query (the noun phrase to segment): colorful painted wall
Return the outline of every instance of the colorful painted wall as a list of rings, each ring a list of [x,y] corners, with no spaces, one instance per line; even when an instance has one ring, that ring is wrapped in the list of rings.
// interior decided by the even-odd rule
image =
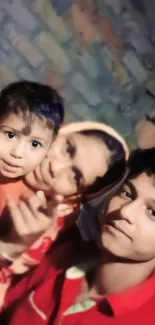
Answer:
[[[152,113],[155,109],[155,21],[154,17],[155,9],[155,0],[79,0],[75,1],[69,0],[0,0],[0,89],[10,82],[19,79],[29,79],[47,83],[57,88],[65,98],[66,110],[66,121],[89,119],[104,121],[115,127],[127,138],[130,143],[134,143],[134,129],[137,121],[147,113]]]

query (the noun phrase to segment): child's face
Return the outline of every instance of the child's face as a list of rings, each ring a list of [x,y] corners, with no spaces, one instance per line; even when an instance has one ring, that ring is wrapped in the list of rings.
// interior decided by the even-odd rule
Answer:
[[[51,129],[47,127],[45,123],[35,115],[29,124],[28,119],[24,118],[21,113],[16,114],[10,111],[0,122],[0,175],[9,178],[15,178],[20,177],[34,170],[40,163],[44,158],[52,143],[53,133]]]

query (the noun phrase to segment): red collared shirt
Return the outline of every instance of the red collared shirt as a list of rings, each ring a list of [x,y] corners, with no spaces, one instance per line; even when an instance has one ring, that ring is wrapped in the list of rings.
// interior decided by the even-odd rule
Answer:
[[[81,302],[75,303],[71,305],[67,309],[67,292],[72,291],[72,296],[75,287],[75,292],[77,291],[76,287],[79,282],[79,278],[77,279],[66,278],[64,286],[62,293],[61,304],[59,313],[56,324],[63,325],[121,325],[155,325],[155,273],[151,277],[133,288],[120,293],[111,294],[106,296],[101,299],[87,299]]]
[[[95,300],[87,299],[81,303],[76,303],[76,299],[80,292],[85,278],[85,267],[83,264],[80,268],[74,267],[68,267],[72,264],[69,260],[76,254],[75,247],[76,245],[77,251],[81,251],[80,242],[76,240],[75,236],[73,235],[72,245],[64,241],[55,246],[38,267],[32,272],[28,274],[14,284],[8,293],[6,301],[6,314],[10,316],[9,320],[4,317],[0,322],[0,324],[15,325],[25,324],[34,325],[108,325],[155,325],[155,275],[152,275],[149,279],[129,290],[118,294],[113,294],[106,296],[102,299]],[[90,245],[87,245],[87,249],[90,249]]]

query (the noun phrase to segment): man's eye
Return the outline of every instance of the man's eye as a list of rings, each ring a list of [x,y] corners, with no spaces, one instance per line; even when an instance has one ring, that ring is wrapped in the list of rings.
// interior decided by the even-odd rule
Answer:
[[[75,153],[75,148],[68,139],[67,141],[66,152],[69,153],[70,157],[73,157]]]
[[[121,190],[120,195],[122,198],[128,199],[132,199],[132,193],[124,189],[125,190]]]
[[[5,131],[6,136],[10,139],[12,139],[16,136],[15,135],[13,132],[9,131]]]
[[[37,147],[41,147],[41,143],[38,141],[35,140],[31,142],[32,147],[37,148]]]

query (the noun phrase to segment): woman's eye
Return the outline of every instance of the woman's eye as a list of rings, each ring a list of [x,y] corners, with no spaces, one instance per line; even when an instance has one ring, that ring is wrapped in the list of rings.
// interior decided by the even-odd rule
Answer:
[[[73,157],[75,152],[75,148],[68,139],[67,141],[66,152],[69,153],[70,157]]]
[[[80,189],[81,185],[82,177],[81,171],[76,167],[73,167],[74,179],[74,181],[76,185],[77,189]]]
[[[132,199],[132,193],[131,192],[124,189],[124,190],[121,191],[120,194],[121,197],[127,199]]]
[[[15,135],[13,132],[9,131],[5,131],[6,136],[10,139],[12,139],[16,136]]]
[[[35,140],[31,142],[32,147],[37,148],[37,147],[41,147],[41,143],[38,141]]]
[[[155,219],[155,210],[152,208],[148,208],[149,215]]]

